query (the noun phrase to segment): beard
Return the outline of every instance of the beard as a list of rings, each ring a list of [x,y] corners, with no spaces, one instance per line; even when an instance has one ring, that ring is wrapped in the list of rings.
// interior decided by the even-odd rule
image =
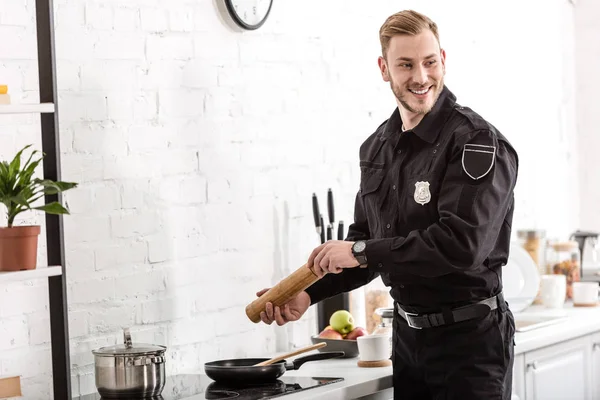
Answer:
[[[440,95],[444,85],[444,81],[443,77],[438,81],[432,80],[430,84],[427,87],[431,86],[429,95],[427,99],[417,99],[411,94],[408,88],[403,89],[393,81],[390,76],[390,86],[398,102],[408,111],[417,114],[425,114],[431,111],[431,110],[436,103]],[[431,97],[432,101],[429,100]]]

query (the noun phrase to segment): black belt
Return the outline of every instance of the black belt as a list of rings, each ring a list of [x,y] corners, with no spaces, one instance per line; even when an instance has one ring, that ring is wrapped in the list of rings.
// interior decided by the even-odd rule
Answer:
[[[495,309],[499,307],[504,310],[506,306],[502,293],[476,303],[448,310],[444,312],[425,314],[421,314],[408,312],[402,309],[400,305],[396,303],[396,309],[399,315],[405,319],[410,327],[418,329],[434,327],[464,321],[483,316]]]

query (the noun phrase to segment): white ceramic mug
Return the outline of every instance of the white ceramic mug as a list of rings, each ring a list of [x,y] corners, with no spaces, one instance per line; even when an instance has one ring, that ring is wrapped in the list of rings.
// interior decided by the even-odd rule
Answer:
[[[573,305],[597,305],[599,298],[599,286],[598,282],[573,282],[572,286],[573,290]]]
[[[540,287],[540,296],[542,300],[542,304],[546,307],[551,308],[559,308],[563,306],[566,298],[566,276],[562,274],[549,274],[541,276]]]
[[[376,334],[374,335],[365,335],[357,338],[357,342],[359,353],[359,359],[362,361],[380,361],[390,359],[390,335]]]

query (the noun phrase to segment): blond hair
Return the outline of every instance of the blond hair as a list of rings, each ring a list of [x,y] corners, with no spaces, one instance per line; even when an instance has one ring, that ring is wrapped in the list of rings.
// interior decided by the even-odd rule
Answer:
[[[416,35],[427,29],[431,30],[439,44],[439,39],[438,28],[435,22],[426,16],[413,10],[405,10],[389,16],[381,27],[379,33],[383,57],[386,57],[391,38],[396,35]]]

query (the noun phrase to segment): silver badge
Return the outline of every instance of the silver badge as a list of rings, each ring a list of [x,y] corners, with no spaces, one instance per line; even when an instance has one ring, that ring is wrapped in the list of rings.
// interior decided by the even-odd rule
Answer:
[[[430,186],[429,182],[420,181],[415,183],[414,200],[419,204],[423,205],[427,203],[431,200],[431,194],[429,190],[429,186]]]

